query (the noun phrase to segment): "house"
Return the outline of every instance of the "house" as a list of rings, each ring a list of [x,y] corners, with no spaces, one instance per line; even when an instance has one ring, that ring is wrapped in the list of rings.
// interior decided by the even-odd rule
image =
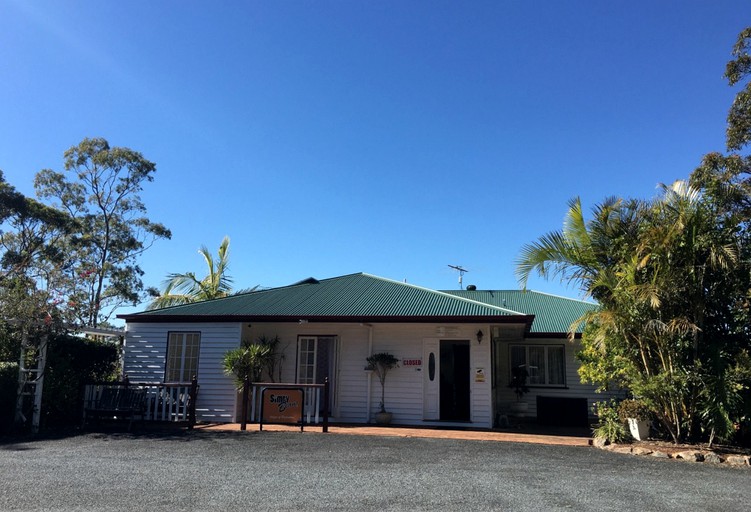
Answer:
[[[438,291],[362,273],[326,279],[307,279],[289,286],[250,292],[215,300],[119,316],[126,321],[123,366],[131,382],[187,381],[196,374],[201,388],[196,406],[197,421],[230,422],[239,420],[238,395],[232,379],[223,373],[222,356],[245,340],[279,336],[279,368],[282,383],[320,383],[327,376],[331,387],[329,409],[333,421],[348,423],[371,423],[380,403],[380,384],[365,365],[366,356],[378,352],[391,352],[402,362],[388,376],[385,402],[397,425],[458,425],[488,428],[506,415],[517,397],[509,385],[512,365],[529,368],[528,392],[520,400],[527,404],[525,415],[554,423],[586,424],[589,408],[595,397],[593,387],[578,383],[575,343],[567,341],[568,326],[594,304],[535,292],[474,290]]]

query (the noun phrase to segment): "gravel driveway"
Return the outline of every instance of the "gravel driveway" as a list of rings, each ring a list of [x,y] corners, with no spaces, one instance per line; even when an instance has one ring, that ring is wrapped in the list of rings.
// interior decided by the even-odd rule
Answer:
[[[547,446],[494,442],[281,432],[195,432],[124,434],[92,433],[63,438],[0,443],[0,510],[130,511],[219,510],[498,510],[528,511],[557,510],[613,510],[746,511],[751,509],[751,470],[620,455],[591,448]]]

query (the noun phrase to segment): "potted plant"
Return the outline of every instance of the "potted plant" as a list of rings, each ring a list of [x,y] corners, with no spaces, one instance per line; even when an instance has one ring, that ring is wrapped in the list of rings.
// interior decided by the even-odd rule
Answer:
[[[528,407],[527,403],[521,401],[522,397],[530,390],[527,386],[528,372],[526,365],[524,364],[513,367],[511,371],[512,376],[509,385],[509,387],[513,388],[517,398],[517,401],[511,405],[511,410],[514,414],[521,415],[527,411]]]
[[[388,372],[392,369],[398,367],[399,360],[393,355],[387,352],[373,354],[366,358],[367,366],[367,370],[373,371],[377,375],[382,388],[380,406],[379,412],[375,416],[376,423],[380,425],[386,425],[390,423],[392,419],[392,413],[386,411],[384,402],[385,398],[385,382]]]
[[[640,400],[634,399],[626,399],[621,401],[618,407],[618,414],[621,420],[628,424],[629,430],[633,438],[638,441],[647,440],[649,433],[650,425],[648,408]]]

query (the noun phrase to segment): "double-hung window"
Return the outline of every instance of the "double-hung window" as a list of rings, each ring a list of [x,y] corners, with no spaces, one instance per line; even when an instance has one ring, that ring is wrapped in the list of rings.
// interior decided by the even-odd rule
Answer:
[[[198,369],[200,342],[200,333],[196,332],[170,332],[168,338],[167,354],[165,372],[165,382],[189,382],[195,374],[197,376]]]
[[[527,383],[532,386],[565,386],[565,354],[564,345],[510,345],[510,368],[526,367],[528,378]]]

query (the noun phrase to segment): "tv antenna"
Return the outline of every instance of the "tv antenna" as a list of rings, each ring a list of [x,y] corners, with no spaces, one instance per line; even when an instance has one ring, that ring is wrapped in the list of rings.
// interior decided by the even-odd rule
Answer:
[[[469,271],[460,266],[456,265],[451,265],[449,264],[448,266],[453,269],[457,271],[458,271],[459,275],[458,284],[459,282],[459,289],[462,290],[463,288],[463,275]]]

